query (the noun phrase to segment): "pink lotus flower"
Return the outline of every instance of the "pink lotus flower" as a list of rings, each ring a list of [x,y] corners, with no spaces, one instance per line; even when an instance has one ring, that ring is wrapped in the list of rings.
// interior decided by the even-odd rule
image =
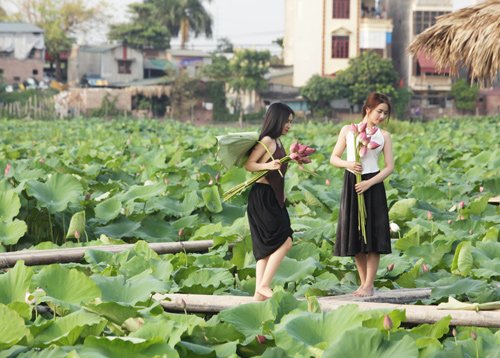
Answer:
[[[331,183],[332,182],[328,179],[325,180],[325,185],[329,186]]]
[[[368,148],[371,149],[375,149],[379,147],[380,145],[380,144],[374,141],[370,141],[368,144]]]
[[[301,157],[300,162],[303,164],[307,164],[312,162],[312,160],[310,158],[306,157]]]
[[[7,164],[4,171],[4,175],[7,176],[9,173],[11,168],[11,164],[9,163],[7,163]]]
[[[217,173],[215,178],[216,182],[219,182],[220,178],[220,173],[219,172]]]
[[[423,272],[429,272],[429,267],[424,263],[423,262],[422,267]]]
[[[387,267],[387,271],[389,272],[393,270],[395,266],[395,264],[393,263],[389,264]]]
[[[74,237],[78,240],[80,239],[81,235],[79,231],[77,230],[75,230],[74,233]]]
[[[367,125],[367,123],[363,122],[359,124],[358,126],[358,130],[361,134],[361,132],[365,132]]]
[[[370,136],[374,135],[378,129],[376,126],[372,126],[374,127],[368,129],[367,127],[367,134]]]
[[[482,186],[479,187],[479,191],[481,194],[484,190],[484,187]]]
[[[307,145],[299,144],[299,147],[297,152],[300,154],[305,154],[305,152],[308,147]]]
[[[291,144],[290,149],[290,153],[294,153],[298,152],[299,148],[299,143],[297,142],[295,142]]]
[[[362,158],[366,155],[367,151],[367,147],[363,145],[363,147],[362,145],[359,149],[359,156]]]
[[[354,123],[350,125],[350,129],[355,135],[358,134],[358,128]]]
[[[262,335],[256,335],[256,340],[257,340],[259,344],[265,344],[266,340],[266,337]]]
[[[433,219],[433,215],[431,211],[427,211],[427,220],[431,220]]]
[[[209,186],[213,185],[213,179],[210,179],[208,183]]]
[[[183,237],[184,235],[184,228],[180,228],[178,231],[178,235],[179,237]]]
[[[305,155],[308,156],[312,154],[316,151],[316,149],[309,147],[307,147],[304,152]]]
[[[359,137],[359,141],[364,145],[367,145],[370,141],[366,133],[367,132],[361,132],[358,137]]]
[[[296,160],[300,159],[300,155],[296,152],[292,152],[290,155],[291,160]]]
[[[462,201],[458,204],[458,208],[461,209],[462,209],[466,206],[465,205],[464,201]]]

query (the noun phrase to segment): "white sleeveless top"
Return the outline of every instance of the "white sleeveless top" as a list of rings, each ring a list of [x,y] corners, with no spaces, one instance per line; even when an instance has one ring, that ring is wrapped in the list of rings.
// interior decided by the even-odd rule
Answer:
[[[360,159],[362,166],[362,174],[373,173],[379,171],[378,162],[378,157],[384,146],[385,141],[381,130],[378,128],[376,132],[371,136],[371,140],[375,141],[377,143],[381,145],[375,149],[368,149],[364,157]],[[355,153],[354,136],[353,132],[349,130],[346,136],[347,157],[347,161],[355,161]]]

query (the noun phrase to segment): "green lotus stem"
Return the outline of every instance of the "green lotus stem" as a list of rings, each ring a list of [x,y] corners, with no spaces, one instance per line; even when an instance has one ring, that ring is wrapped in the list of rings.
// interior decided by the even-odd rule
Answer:
[[[266,171],[261,171],[253,177],[245,182],[241,183],[230,189],[226,192],[224,193],[223,198],[224,201],[228,201],[234,197],[235,196],[240,194],[244,191],[251,185],[253,184],[266,175],[269,171],[270,170],[264,170]],[[286,156],[280,159],[280,163],[282,164],[291,160],[290,156]]]
[[[367,244],[366,233],[366,209],[364,199],[364,195],[362,192],[361,194],[357,194],[358,200],[358,230],[360,230],[363,238],[364,243]],[[355,149],[355,158],[356,162],[359,162],[360,160],[359,150]],[[361,174],[355,174],[356,176],[356,184],[360,183],[362,181],[362,177]],[[357,137],[354,137],[354,141],[355,139]]]

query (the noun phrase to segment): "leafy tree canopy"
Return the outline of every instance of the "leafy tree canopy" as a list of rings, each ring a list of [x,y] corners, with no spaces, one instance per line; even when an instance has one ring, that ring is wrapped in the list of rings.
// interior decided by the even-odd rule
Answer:
[[[451,92],[451,96],[455,99],[455,105],[457,109],[464,110],[474,110],[476,106],[476,102],[478,91],[479,90],[477,86],[470,86],[468,82],[464,79],[458,79],[452,86]]]
[[[133,3],[129,5],[129,11],[132,15],[131,22],[111,26],[108,35],[108,39],[122,41],[126,40],[129,46],[139,49],[147,49],[164,50],[170,48],[170,33],[167,27],[162,24],[157,15],[157,10],[153,4]]]

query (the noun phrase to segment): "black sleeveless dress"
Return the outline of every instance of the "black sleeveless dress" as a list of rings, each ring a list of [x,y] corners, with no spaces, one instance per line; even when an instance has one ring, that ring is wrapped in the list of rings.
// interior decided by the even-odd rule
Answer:
[[[277,170],[269,171],[266,177],[270,184],[259,183],[255,183],[250,190],[248,201],[247,212],[252,240],[253,246],[253,253],[256,260],[262,259],[270,255],[278,249],[286,241],[288,237],[292,238],[293,231],[292,231],[288,212],[284,204],[284,179]],[[287,155],[283,147],[277,145],[273,158],[280,159]],[[289,163],[286,163],[281,165],[281,172],[285,175]]]

